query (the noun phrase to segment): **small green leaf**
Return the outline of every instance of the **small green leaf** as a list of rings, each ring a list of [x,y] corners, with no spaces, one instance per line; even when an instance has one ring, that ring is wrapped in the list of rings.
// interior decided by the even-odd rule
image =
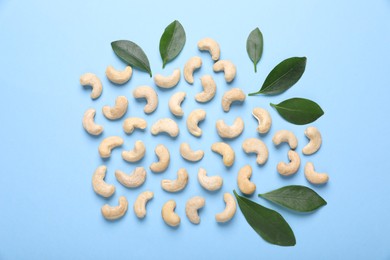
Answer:
[[[246,46],[247,52],[254,65],[255,74],[257,71],[257,64],[260,60],[263,52],[263,36],[261,32],[257,26],[250,34],[248,35]]]
[[[280,188],[264,194],[259,194],[259,197],[262,197],[270,201],[287,208],[293,210],[300,212],[310,212],[315,210],[327,204],[327,202],[313,190],[307,187],[298,185],[293,185]]]
[[[146,55],[142,49],[135,43],[131,41],[123,40],[118,40],[120,41],[115,41],[111,43],[112,48],[116,55],[123,60],[128,64],[133,67],[135,67],[143,71],[145,71],[149,73],[150,77],[152,77],[152,73],[150,67],[149,61]]]
[[[183,48],[185,44],[186,40],[186,35],[183,27],[179,21],[175,20],[165,28],[164,32],[161,37],[159,47],[161,57],[163,61],[163,69],[167,63],[177,57]]]
[[[285,60],[280,63],[270,72],[259,91],[254,93],[250,93],[249,96],[260,94],[271,95],[279,94],[285,91],[291,87],[300,79],[303,74],[305,70],[306,62],[306,57],[293,57]]]
[[[279,213],[275,211],[262,206],[244,197],[238,195],[235,190],[233,192],[238,202],[239,207],[244,216],[248,223],[263,239],[272,244],[283,246],[294,246],[296,242],[294,234],[291,228],[285,220]]]
[[[274,104],[270,103],[271,106],[275,108],[282,117],[287,121],[294,124],[298,125],[302,125],[314,122],[316,120],[324,114],[324,112],[318,104],[310,100],[302,98],[292,98],[282,102],[278,104]]]

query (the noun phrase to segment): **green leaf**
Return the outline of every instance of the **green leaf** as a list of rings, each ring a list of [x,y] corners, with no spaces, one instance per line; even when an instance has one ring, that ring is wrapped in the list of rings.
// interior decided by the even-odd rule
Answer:
[[[259,197],[262,197],[270,201],[287,208],[293,210],[300,212],[311,212],[327,204],[327,202],[313,190],[307,187],[298,185],[292,185],[280,188],[264,194],[259,194]]]
[[[244,197],[238,195],[235,190],[233,192],[238,202],[239,207],[245,218],[249,224],[263,239],[272,244],[283,246],[294,246],[296,242],[294,234],[291,228],[285,220],[279,213],[275,211],[262,206]]]
[[[142,49],[135,43],[131,41],[125,40],[118,40],[120,41],[115,41],[111,43],[112,48],[116,55],[123,60],[128,64],[141,70],[149,73],[150,77],[152,77],[152,73],[150,67],[149,61],[146,55]]]
[[[246,46],[247,52],[254,65],[255,74],[257,71],[257,64],[260,60],[263,52],[263,36],[261,32],[257,26],[250,34],[248,35]]]
[[[306,57],[293,57],[285,60],[280,63],[270,72],[259,91],[254,93],[250,93],[249,96],[260,94],[271,95],[279,94],[285,91],[291,87],[300,79],[303,74],[305,70],[306,62]]]
[[[318,104],[310,100],[302,98],[292,98],[282,102],[278,104],[274,104],[270,103],[271,106],[275,108],[282,117],[287,121],[294,124],[298,125],[302,125],[314,122],[316,120],[324,114],[324,112]]]
[[[165,28],[164,32],[161,37],[159,47],[161,57],[163,61],[163,69],[167,63],[177,57],[183,48],[186,41],[186,35],[183,27],[179,21],[175,20]]]

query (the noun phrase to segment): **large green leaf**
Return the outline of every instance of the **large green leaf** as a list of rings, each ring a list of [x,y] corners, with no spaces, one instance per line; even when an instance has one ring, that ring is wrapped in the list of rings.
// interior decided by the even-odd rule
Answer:
[[[257,71],[257,64],[260,60],[263,52],[263,36],[259,28],[255,28],[248,36],[246,46],[247,52],[254,65],[254,69],[256,73]]]
[[[183,48],[185,44],[186,40],[186,35],[183,27],[179,21],[175,20],[170,24],[166,27],[160,39],[159,49],[161,57],[163,61],[163,69],[167,63],[177,57]]]

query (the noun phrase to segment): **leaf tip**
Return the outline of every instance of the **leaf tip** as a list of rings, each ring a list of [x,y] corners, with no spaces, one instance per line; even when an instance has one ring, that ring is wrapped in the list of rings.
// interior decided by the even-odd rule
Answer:
[[[270,103],[270,106],[276,108],[276,104]]]

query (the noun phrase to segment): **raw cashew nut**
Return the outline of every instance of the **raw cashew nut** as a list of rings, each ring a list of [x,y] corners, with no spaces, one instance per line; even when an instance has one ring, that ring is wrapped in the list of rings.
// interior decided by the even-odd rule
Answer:
[[[129,174],[127,174],[122,171],[118,170],[115,171],[115,176],[119,183],[120,183],[124,186],[130,188],[135,188],[140,186],[145,182],[146,178],[146,170],[142,167],[137,167]]]
[[[103,139],[98,148],[99,153],[102,158],[107,158],[111,156],[111,150],[115,148],[116,147],[121,146],[124,142],[122,138],[118,136],[113,136]]]
[[[178,68],[173,71],[172,75],[168,76],[164,76],[160,74],[156,74],[154,78],[154,81],[157,86],[163,88],[167,88],[165,89],[171,88],[177,85],[180,79],[181,74],[179,69]]]
[[[96,99],[101,96],[102,90],[102,84],[100,80],[95,74],[91,73],[84,73],[80,78],[80,84],[83,86],[91,86],[92,88],[91,97],[92,99]]]
[[[223,180],[222,177],[218,176],[207,176],[207,173],[205,169],[201,168],[200,168],[198,172],[198,180],[201,186],[207,190],[211,191],[215,191],[220,189],[221,188],[223,184]]]
[[[123,125],[123,128],[126,133],[129,134],[133,133],[133,132],[136,128],[144,130],[147,126],[147,121],[142,118],[135,117],[125,118]]]
[[[230,82],[235,78],[236,74],[236,68],[234,64],[231,61],[227,60],[220,60],[216,62],[215,62],[213,66],[213,70],[216,72],[224,71],[224,73],[225,81],[229,83]]]
[[[270,115],[268,111],[262,108],[254,108],[252,112],[252,114],[258,121],[258,126],[256,130],[261,134],[264,134],[268,132],[271,126],[272,122],[271,116]]]
[[[209,101],[214,98],[214,97],[216,93],[216,84],[212,77],[209,75],[205,75],[200,78],[203,89],[203,91],[195,95],[195,100],[199,102],[204,103]]]
[[[169,180],[165,179],[161,181],[161,185],[164,190],[170,192],[177,192],[185,188],[188,182],[188,174],[185,168],[180,168],[177,173],[177,179],[173,180]]]
[[[132,74],[132,69],[130,66],[126,66],[126,67],[124,70],[120,71],[116,70],[113,66],[108,66],[105,73],[106,73],[107,78],[112,82],[116,84],[123,84],[125,83],[131,78]]]
[[[319,173],[315,171],[313,163],[309,162],[307,162],[304,170],[305,176],[308,181],[313,184],[323,184],[327,182],[328,182],[329,178],[328,174],[324,173]]]
[[[165,223],[170,226],[174,227],[179,225],[180,223],[180,218],[177,213],[174,212],[174,211],[176,207],[176,202],[173,200],[169,200],[163,205],[162,210],[162,217]]]
[[[116,99],[114,108],[107,105],[105,106],[103,106],[102,111],[105,117],[111,120],[119,119],[120,118],[126,113],[128,106],[128,101],[126,97],[124,96],[118,96]]]
[[[199,224],[200,222],[200,218],[198,212],[199,209],[205,206],[205,200],[203,197],[197,196],[193,196],[195,197],[190,198],[186,203],[185,211],[187,216],[191,223],[195,224]]]
[[[140,160],[144,157],[146,150],[146,148],[143,142],[139,140],[135,142],[134,149],[129,151],[122,151],[122,157],[125,161],[132,162],[136,162]]]
[[[149,191],[145,191],[138,195],[137,199],[135,200],[133,208],[135,213],[138,218],[144,218],[146,214],[146,203],[153,198],[154,194],[153,192]]]
[[[289,145],[291,149],[295,150],[298,144],[298,141],[296,137],[291,131],[285,130],[278,130],[274,135],[272,140],[275,145],[278,145],[283,142],[287,142]]]
[[[244,121],[240,118],[242,117],[237,117],[234,122],[233,125],[230,126],[226,124],[223,120],[218,120],[216,123],[216,127],[218,134],[221,138],[230,138],[228,139],[234,138],[238,136],[243,132],[244,128]]]
[[[296,173],[298,170],[300,166],[300,158],[298,153],[292,150],[288,151],[288,157],[291,163],[279,162],[277,166],[277,170],[280,174],[285,176],[289,176]]]
[[[219,59],[220,55],[220,48],[218,43],[214,40],[210,38],[204,38],[198,42],[198,46],[199,50],[203,51],[204,50],[209,51],[209,52],[211,56],[212,60],[216,61]]]
[[[234,197],[229,193],[225,193],[224,196],[224,200],[226,204],[225,209],[221,212],[215,215],[215,218],[217,222],[225,223],[226,222],[230,220],[234,215],[236,211],[236,203]]]
[[[155,111],[158,105],[158,96],[155,90],[149,86],[140,86],[133,90],[133,94],[134,98],[138,99],[141,98],[145,98],[147,103],[144,108],[144,112],[147,114],[149,114]]]
[[[252,169],[250,165],[246,165],[240,169],[238,175],[237,180],[238,186],[241,192],[247,195],[251,195],[256,190],[256,186],[252,181],[251,183],[250,178],[252,174]]]
[[[163,118],[154,123],[151,128],[151,132],[153,135],[157,135],[164,132],[171,136],[172,137],[176,137],[179,133],[179,128],[176,122],[173,120],[169,118]]]
[[[226,143],[222,142],[215,142],[211,147],[212,151],[213,151],[220,154],[223,158],[223,162],[225,166],[229,167],[233,165],[235,158],[235,153],[231,146]]]
[[[95,192],[100,195],[107,198],[113,195],[116,189],[114,185],[110,184],[107,184],[104,180],[106,173],[107,167],[105,166],[99,166],[95,171],[92,178],[92,185]]]
[[[202,159],[204,155],[204,152],[201,150],[193,151],[188,143],[182,143],[180,146],[180,153],[183,158],[189,161],[196,162]]]
[[[205,110],[201,109],[195,109],[189,114],[186,122],[188,131],[193,135],[197,137],[201,136],[202,135],[202,131],[201,128],[199,128],[198,124],[199,122],[204,120],[206,116],[206,114]]]
[[[100,135],[103,131],[104,130],[103,126],[99,125],[94,122],[94,118],[96,113],[96,110],[91,108],[92,109],[89,109],[85,112],[83,117],[82,124],[84,128],[89,134],[94,135]]]
[[[202,66],[202,59],[196,55],[188,60],[184,66],[184,77],[186,81],[190,84],[193,84],[194,80],[193,75],[194,71],[198,69]]]
[[[246,154],[247,153],[255,153],[257,154],[257,158],[256,160],[257,164],[261,165],[265,163],[267,161],[268,157],[269,154],[268,149],[265,143],[259,139],[255,138],[249,138],[243,141],[242,147]]]
[[[245,100],[246,96],[244,92],[239,88],[233,88],[225,92],[222,98],[221,105],[222,103],[222,107],[225,112],[228,112],[230,109],[231,104],[236,101],[242,102]]]
[[[170,162],[170,155],[169,151],[164,145],[160,144],[161,145],[157,145],[155,149],[155,152],[159,160],[158,162],[155,162],[150,165],[150,167],[151,171],[156,172],[162,172],[166,170]]]
[[[104,205],[101,209],[102,214],[106,219],[111,220],[115,220],[121,218],[126,212],[128,208],[128,202],[126,198],[127,197],[121,196],[119,199],[119,205],[117,206],[111,206],[107,204]]]
[[[303,154],[308,155],[310,155],[318,151],[321,145],[322,141],[321,133],[319,131],[316,127],[308,127],[304,132],[307,137],[310,141],[309,142],[302,150]]]
[[[186,96],[186,93],[184,92],[178,92],[173,95],[172,96],[169,101],[169,108],[172,114],[178,117],[180,117],[184,115],[184,113],[181,107],[181,103],[182,103]]]

